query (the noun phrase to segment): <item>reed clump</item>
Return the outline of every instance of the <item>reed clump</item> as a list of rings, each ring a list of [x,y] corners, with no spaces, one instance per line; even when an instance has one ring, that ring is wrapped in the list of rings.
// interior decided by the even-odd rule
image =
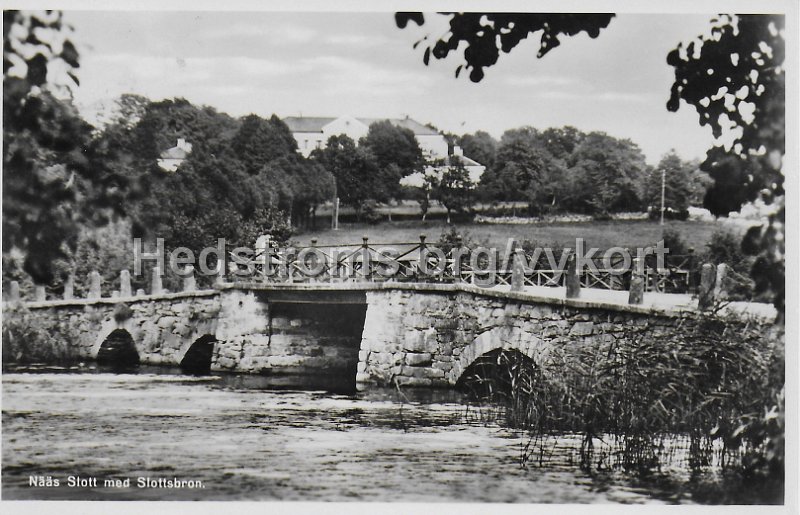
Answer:
[[[602,344],[567,344],[553,348],[537,363],[516,351],[496,350],[481,357],[466,371],[459,384],[482,406],[491,405],[499,421],[524,432],[527,440],[520,458],[522,465],[545,462],[556,436],[571,435],[580,438],[578,461],[586,469],[619,467],[629,471],[650,472],[675,462],[696,469],[718,465],[752,476],[783,478],[784,378],[783,333],[779,327],[765,335],[764,327],[731,318],[712,317],[695,324],[687,324],[681,335],[655,339],[646,336],[648,327],[628,328],[617,338]]]

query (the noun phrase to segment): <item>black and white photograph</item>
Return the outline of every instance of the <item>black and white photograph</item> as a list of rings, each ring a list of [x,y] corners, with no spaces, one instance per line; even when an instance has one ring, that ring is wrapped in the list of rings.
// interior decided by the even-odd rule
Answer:
[[[794,2],[544,2],[227,2],[223,4],[143,1],[117,7],[91,2],[18,2],[3,9],[2,318],[2,414],[0,510],[9,513],[220,513],[403,513],[586,512],[588,505],[686,506],[724,512],[734,506],[797,513],[797,209],[798,5]]]

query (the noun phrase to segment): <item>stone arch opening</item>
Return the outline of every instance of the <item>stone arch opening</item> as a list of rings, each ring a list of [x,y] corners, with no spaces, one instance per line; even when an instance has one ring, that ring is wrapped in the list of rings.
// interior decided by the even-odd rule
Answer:
[[[185,373],[198,375],[209,374],[211,366],[214,345],[217,340],[213,335],[205,335],[195,340],[187,351],[180,363],[181,370]]]
[[[114,329],[105,339],[99,348],[96,360],[99,365],[109,366],[115,368],[124,368],[135,367],[139,365],[140,359],[131,334],[126,329]]]
[[[456,382],[456,388],[464,392],[473,400],[486,400],[508,402],[534,388],[537,377],[537,366],[533,359],[516,349],[506,349],[502,347],[498,347],[479,356],[466,368]]]

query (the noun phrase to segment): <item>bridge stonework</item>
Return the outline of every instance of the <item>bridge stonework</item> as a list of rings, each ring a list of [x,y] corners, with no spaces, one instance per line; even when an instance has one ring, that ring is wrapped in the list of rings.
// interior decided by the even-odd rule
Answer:
[[[455,385],[467,367],[483,354],[497,349],[516,350],[540,364],[547,360],[548,353],[558,346],[607,344],[617,339],[630,337],[630,328],[636,328],[636,336],[655,338],[678,335],[698,319],[690,314],[662,312],[640,308],[624,308],[580,301],[562,301],[526,299],[522,296],[515,298],[484,291],[430,291],[386,290],[367,293],[368,309],[359,358],[357,381],[362,389],[372,384],[445,387]]]
[[[260,284],[227,284],[212,290],[112,298],[31,302],[24,305],[34,324],[74,348],[82,358],[95,359],[108,335],[122,328],[130,334],[141,363],[179,365],[195,342],[213,340],[210,370],[245,373],[349,374],[361,389],[376,385],[449,387],[455,385],[466,369],[480,356],[495,349],[517,350],[540,364],[558,347],[601,345],[631,337],[633,327],[637,337],[665,340],[680,338],[705,315],[697,310],[669,310],[560,298],[538,297],[526,292],[501,291],[464,284],[355,283],[338,285],[305,284],[276,286]],[[15,315],[12,308],[4,316]]]
[[[335,374],[344,372],[355,367],[362,330],[364,306],[345,309],[341,306],[324,302],[300,303],[276,302],[274,295],[264,291],[232,288],[220,291],[220,312],[211,366],[212,370],[247,373],[302,373]]]
[[[95,359],[105,339],[116,329],[123,329],[131,335],[141,362],[151,364],[178,364],[194,341],[205,335],[214,335],[217,329],[219,306],[217,291],[200,291],[188,293],[153,295],[140,297],[58,301],[30,303],[27,307],[36,321],[37,326],[49,332],[59,341],[74,348],[79,356],[86,359]]]

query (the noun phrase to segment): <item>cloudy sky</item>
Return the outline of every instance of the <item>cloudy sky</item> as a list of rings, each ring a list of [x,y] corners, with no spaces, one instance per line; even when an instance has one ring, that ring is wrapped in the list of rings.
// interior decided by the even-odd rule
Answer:
[[[685,158],[701,158],[713,140],[708,128],[700,128],[695,111],[684,104],[676,114],[665,109],[674,72],[666,63],[666,54],[679,43],[707,31],[711,15],[619,14],[595,41],[584,35],[562,39],[562,45],[540,60],[535,55],[539,45],[527,40],[489,69],[481,84],[471,83],[465,75],[454,79],[454,70],[460,62],[455,55],[426,67],[422,62],[422,48],[412,49],[414,42],[429,33],[434,37],[444,33],[443,16],[428,14],[425,26],[401,30],[395,26],[392,13],[119,12],[66,11],[65,19],[75,27],[75,40],[81,52],[80,87],[74,98],[86,115],[123,93],[138,93],[155,100],[181,96],[196,104],[207,104],[237,117],[246,114],[272,115],[399,117],[405,115],[459,134],[484,129],[498,138],[504,130],[528,124],[538,128],[572,125],[586,131],[598,130],[637,141],[651,164],[673,147]]]

